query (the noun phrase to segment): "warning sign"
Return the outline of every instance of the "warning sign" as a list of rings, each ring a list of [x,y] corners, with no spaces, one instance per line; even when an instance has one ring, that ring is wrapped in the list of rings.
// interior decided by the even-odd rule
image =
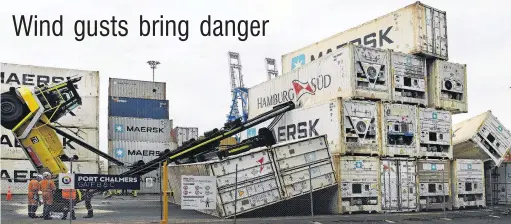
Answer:
[[[194,209],[192,210],[201,209],[216,209],[216,198],[217,194],[216,181],[216,176],[190,176],[182,175],[181,178],[181,209]]]

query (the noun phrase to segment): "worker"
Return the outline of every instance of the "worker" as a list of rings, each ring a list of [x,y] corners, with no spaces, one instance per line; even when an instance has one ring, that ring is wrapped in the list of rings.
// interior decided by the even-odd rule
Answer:
[[[31,218],[38,218],[35,213],[36,213],[38,207],[40,202],[39,196],[40,186],[40,181],[44,178],[40,175],[37,175],[35,179],[30,180],[28,187],[28,216]]]
[[[44,206],[43,209],[43,216],[44,220],[51,220],[50,214],[52,209],[54,192],[56,191],[56,187],[54,182],[52,179],[52,175],[48,172],[44,172],[43,174],[43,178],[44,178],[40,183],[40,188],[42,192]]]
[[[62,198],[67,201],[71,201],[71,205],[74,206],[76,202],[76,190],[74,189],[63,189],[62,192]],[[64,209],[62,220],[66,220],[69,210],[71,210],[71,217],[74,221],[76,219],[74,210],[73,208],[68,206],[67,209]]]
[[[85,218],[92,218],[93,216],[93,211],[91,201],[94,191],[90,189],[86,189],[82,192],[84,192],[84,199],[86,208],[88,212],[86,216],[82,217]]]

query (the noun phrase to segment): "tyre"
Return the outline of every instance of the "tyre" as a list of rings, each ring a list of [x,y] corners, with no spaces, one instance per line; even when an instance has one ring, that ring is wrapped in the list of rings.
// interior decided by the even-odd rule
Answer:
[[[8,129],[12,129],[23,119],[26,114],[26,107],[18,97],[11,93],[2,93],[1,96],[1,122],[2,126]]]

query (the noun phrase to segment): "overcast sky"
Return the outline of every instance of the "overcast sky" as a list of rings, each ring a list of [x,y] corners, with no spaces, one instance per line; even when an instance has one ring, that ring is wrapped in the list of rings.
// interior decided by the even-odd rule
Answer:
[[[339,0],[245,1],[202,0],[196,1],[4,1],[0,9],[0,62],[91,70],[100,70],[101,88],[100,123],[101,149],[107,151],[107,90],[109,77],[147,80],[151,80],[151,70],[145,61],[158,59],[161,63],[156,71],[156,81],[167,82],[167,97],[170,101],[171,115],[175,126],[198,126],[200,133],[223,125],[230,107],[230,86],[227,51],[240,52],[245,85],[249,87],[266,80],[264,57],[276,58],[279,70],[281,66],[280,60],[282,55],[410,4],[415,1],[395,0],[370,0],[343,1]],[[469,114],[455,115],[454,123],[491,109],[507,128],[511,128],[509,97],[511,93],[510,42],[511,31],[509,5],[506,1],[464,1],[426,0],[423,3],[447,12],[449,55],[449,61],[468,64],[468,86]],[[249,37],[247,41],[241,42],[235,37],[203,37],[200,33],[198,24],[209,15],[214,19],[253,20],[270,20],[264,37]],[[64,37],[16,37],[11,15],[34,14],[40,19],[57,19],[59,15],[64,15]],[[129,33],[127,37],[88,37],[80,43],[74,39],[73,22],[79,19],[92,20],[111,19],[112,15],[128,21]],[[138,37],[138,22],[140,14],[149,19],[158,19],[160,15],[169,20],[189,20],[189,38],[183,43],[176,37]]]

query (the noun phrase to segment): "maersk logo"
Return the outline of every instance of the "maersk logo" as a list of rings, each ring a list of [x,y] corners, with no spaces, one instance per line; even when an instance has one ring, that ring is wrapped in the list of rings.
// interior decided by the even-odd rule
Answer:
[[[123,158],[125,154],[125,150],[122,148],[116,148],[115,151],[115,157],[119,158]]]
[[[436,171],[437,169],[437,168],[436,164],[431,164],[431,169],[432,171]]]
[[[472,168],[472,164],[468,164],[467,166],[468,170],[471,170]]]
[[[114,127],[115,132],[122,133],[124,132],[124,128],[123,125],[119,124],[115,124]]]
[[[358,169],[362,168],[362,161],[356,161],[355,164],[355,168]]]
[[[251,128],[247,130],[247,138],[253,137],[257,135],[256,128]]]
[[[292,64],[291,67],[292,67],[291,70],[295,70],[293,69],[298,68],[305,64],[305,60],[306,58],[304,54],[302,54],[292,58],[291,63]]]

